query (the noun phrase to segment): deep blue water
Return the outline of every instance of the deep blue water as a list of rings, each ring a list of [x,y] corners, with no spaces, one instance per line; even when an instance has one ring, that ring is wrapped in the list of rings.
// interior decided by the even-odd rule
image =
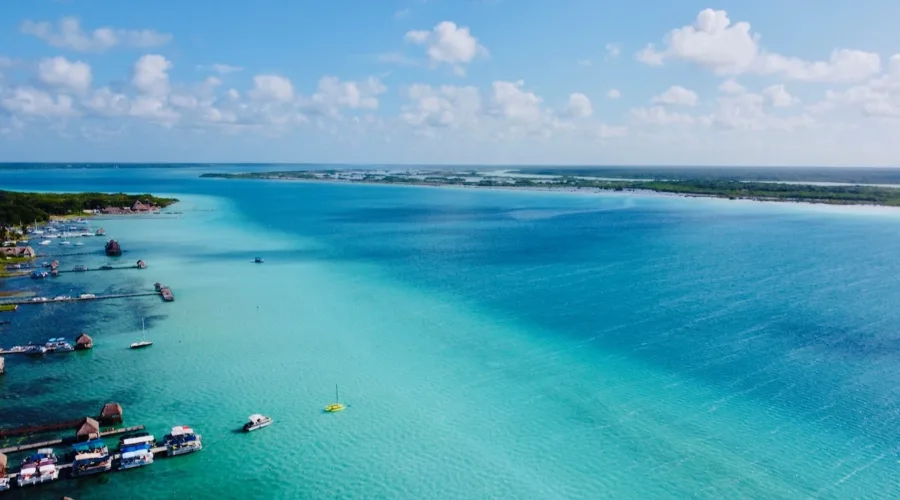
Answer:
[[[811,430],[815,435],[759,435],[759,452],[734,452],[760,467],[787,467],[768,444],[776,441],[800,454],[821,453],[784,470],[766,472],[789,478],[805,468],[834,469],[798,485],[797,495],[853,497],[865,491],[871,498],[900,496],[895,480],[887,480],[897,461],[900,407],[900,260],[900,216],[808,210],[799,207],[655,197],[601,196],[521,192],[199,179],[197,170],[132,169],[68,171],[3,171],[0,189],[91,190],[211,195],[229,200],[247,220],[261,229],[299,236],[316,244],[267,253],[267,260],[366,266],[375,275],[421,293],[444,297],[457,307],[484,310],[496,321],[525,326],[557,342],[648,369],[660,377],[645,381],[656,396],[610,401],[605,379],[579,381],[578,422],[591,422],[612,407],[653,414],[657,405],[686,405],[677,422],[659,421],[660,425],[690,426],[712,446],[728,447],[727,428],[717,428],[715,411],[738,399],[749,407],[741,439],[754,439],[753,422],[777,421]],[[245,259],[249,253],[212,246],[190,252],[194,259]],[[717,395],[700,407],[679,391],[689,383]],[[45,334],[79,315],[56,309],[52,319],[36,322]],[[539,376],[546,360],[524,360],[527,369]]]

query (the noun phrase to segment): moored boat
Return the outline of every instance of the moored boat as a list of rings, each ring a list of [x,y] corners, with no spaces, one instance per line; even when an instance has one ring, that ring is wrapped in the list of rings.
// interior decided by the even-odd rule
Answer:
[[[118,470],[125,470],[152,464],[154,459],[154,456],[149,442],[140,442],[124,446],[120,446],[120,456]]]
[[[6,491],[6,490],[10,489],[10,481],[8,477],[0,477],[0,492]]]
[[[271,418],[260,414],[253,414],[248,417],[248,422],[245,423],[242,428],[244,432],[250,432],[270,425],[274,422]]]
[[[73,445],[75,456],[72,466],[71,471],[72,476],[78,477],[110,471],[112,467],[112,460],[108,448],[101,439],[95,439],[86,442]]]
[[[17,477],[17,485],[23,487],[53,481],[59,478],[59,469],[57,465],[57,459],[52,449],[47,448],[38,450],[38,452],[25,459]]]
[[[201,435],[195,433],[193,429],[187,426],[177,426],[172,428],[170,433],[165,436],[164,442],[169,456],[176,456],[191,453],[202,449]]]

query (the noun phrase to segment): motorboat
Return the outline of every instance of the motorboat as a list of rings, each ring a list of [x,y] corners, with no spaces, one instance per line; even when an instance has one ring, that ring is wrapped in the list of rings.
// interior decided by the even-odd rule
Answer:
[[[74,347],[63,338],[52,338],[44,345],[48,352],[69,352],[74,351]]]
[[[47,353],[47,348],[44,346],[30,344],[26,346],[22,352],[25,354],[35,356],[42,355]]]
[[[139,442],[137,443],[120,446],[120,457],[118,470],[125,470],[152,464],[154,459],[154,455],[149,442]]]
[[[23,462],[17,477],[17,484],[21,487],[52,481],[58,479],[59,475],[59,469],[57,465],[57,458],[52,448],[43,448],[26,458]]]
[[[40,242],[39,245],[44,246],[50,245],[53,242],[50,240],[44,240]]]
[[[201,435],[195,433],[193,429],[187,426],[177,426],[172,428],[170,434],[165,435],[164,442],[169,456],[176,456],[190,453],[198,451],[202,449]]]
[[[112,467],[112,458],[107,447],[102,439],[94,439],[86,442],[73,445],[73,449],[75,454],[71,469],[71,474],[76,477],[85,476],[109,471]]]
[[[254,262],[259,264],[264,263],[264,259],[260,257],[256,257],[254,261]]]
[[[0,477],[0,492],[6,491],[6,490],[10,489],[10,481],[8,477]]]
[[[242,430],[245,432],[249,432],[271,425],[274,421],[269,417],[265,416],[261,414],[254,414],[249,416],[248,422],[244,424]]]

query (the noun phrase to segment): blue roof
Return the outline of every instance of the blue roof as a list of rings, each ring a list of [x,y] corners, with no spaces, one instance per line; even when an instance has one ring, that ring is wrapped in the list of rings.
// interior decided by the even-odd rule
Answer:
[[[121,454],[122,453],[141,450],[144,449],[149,449],[151,448],[149,443],[140,443],[138,444],[130,445],[120,449]]]

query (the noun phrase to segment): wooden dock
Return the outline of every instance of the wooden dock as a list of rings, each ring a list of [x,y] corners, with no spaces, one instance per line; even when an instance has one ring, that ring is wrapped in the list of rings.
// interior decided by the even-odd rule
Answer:
[[[60,438],[38,442],[9,447],[0,449],[0,453],[6,454],[32,450],[42,448],[55,446],[63,444],[70,444],[77,441],[73,436],[69,438]],[[100,437],[103,438],[132,432],[145,430],[145,425],[139,425],[130,427],[109,430],[104,432],[100,432]],[[85,419],[76,420],[76,425],[84,420]]]
[[[164,301],[170,302],[174,300],[174,296],[169,288],[165,288],[161,290],[153,292],[138,292],[103,295],[94,295],[86,297],[81,296],[57,298],[50,298],[40,301],[36,301],[32,299],[7,301],[0,301],[0,306],[5,305],[32,305],[71,302],[82,302],[113,299],[137,297],[150,296],[161,296]]]
[[[86,272],[107,271],[115,270],[138,269],[142,269],[136,265],[130,265],[128,266],[114,266],[95,268],[89,268],[78,270],[73,269],[69,270],[58,270],[58,274],[71,273],[82,273]]]

